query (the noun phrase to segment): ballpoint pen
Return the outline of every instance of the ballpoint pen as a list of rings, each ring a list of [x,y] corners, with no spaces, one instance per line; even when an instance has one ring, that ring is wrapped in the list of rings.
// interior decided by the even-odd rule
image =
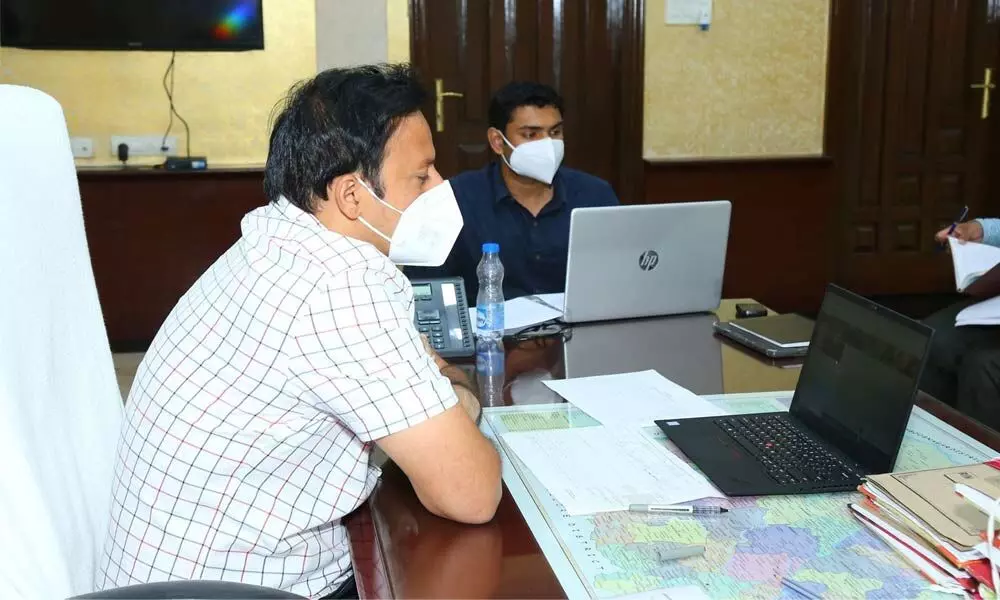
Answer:
[[[968,206],[964,206],[962,211],[957,219],[952,224],[948,231],[948,236],[951,236],[954,232],[958,224],[964,222],[968,215],[969,210]]]
[[[629,512],[652,513],[675,514],[708,515],[717,515],[729,512],[728,509],[716,506],[669,505],[633,504],[629,506]]]
[[[811,600],[817,600],[822,598],[822,596],[810,590],[802,585],[787,578],[781,578],[781,584],[795,592],[801,596]]]

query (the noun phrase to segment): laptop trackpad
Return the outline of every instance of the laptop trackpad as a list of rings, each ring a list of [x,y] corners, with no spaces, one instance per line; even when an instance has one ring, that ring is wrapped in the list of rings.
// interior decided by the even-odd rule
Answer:
[[[760,462],[737,442],[723,432],[713,423],[709,421],[698,423],[687,421],[675,427],[665,427],[667,435],[712,482],[717,487],[726,494],[732,496],[756,494],[767,488],[772,488],[776,485],[767,474]]]

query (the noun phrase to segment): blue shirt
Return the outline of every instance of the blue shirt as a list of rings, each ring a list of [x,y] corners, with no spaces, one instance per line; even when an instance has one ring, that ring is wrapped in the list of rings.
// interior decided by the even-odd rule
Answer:
[[[983,238],[982,243],[994,246],[1000,246],[1000,219],[991,218],[993,219],[977,219],[977,222],[983,227]]]
[[[407,275],[414,278],[459,276],[464,279],[470,305],[475,305],[478,289],[477,267],[482,255],[482,243],[499,242],[501,260],[505,268],[504,295],[508,299],[534,294],[564,292],[566,274],[570,217],[574,208],[618,205],[618,200],[611,186],[602,179],[568,168],[560,168],[553,181],[553,198],[535,217],[515,200],[505,185],[498,163],[493,162],[485,168],[460,174],[450,180],[464,219],[464,226],[449,257],[443,266],[436,268],[406,268]]]

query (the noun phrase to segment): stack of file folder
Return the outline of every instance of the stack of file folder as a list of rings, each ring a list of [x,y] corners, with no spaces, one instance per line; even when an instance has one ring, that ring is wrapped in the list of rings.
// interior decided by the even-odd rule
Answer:
[[[983,511],[956,491],[956,484],[976,493],[979,501],[1000,497],[1000,460],[987,463],[921,471],[870,476],[859,489],[864,496],[864,502],[850,505],[853,515],[877,536],[894,549],[929,581],[943,590],[978,597],[981,583],[992,587],[984,540],[987,519]]]

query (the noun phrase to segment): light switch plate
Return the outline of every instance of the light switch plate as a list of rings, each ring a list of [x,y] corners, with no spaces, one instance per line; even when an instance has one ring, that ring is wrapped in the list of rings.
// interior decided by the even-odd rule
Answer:
[[[118,156],[118,148],[121,143],[125,143],[129,148],[129,157],[142,156],[160,156],[165,157],[177,154],[177,140],[176,136],[167,136],[165,145],[168,149],[165,151],[161,150],[164,140],[163,135],[132,136],[124,135],[115,135],[111,137],[111,152],[112,156]]]
[[[76,158],[94,158],[94,144],[92,138],[84,137],[72,137],[70,141],[73,155]]]

